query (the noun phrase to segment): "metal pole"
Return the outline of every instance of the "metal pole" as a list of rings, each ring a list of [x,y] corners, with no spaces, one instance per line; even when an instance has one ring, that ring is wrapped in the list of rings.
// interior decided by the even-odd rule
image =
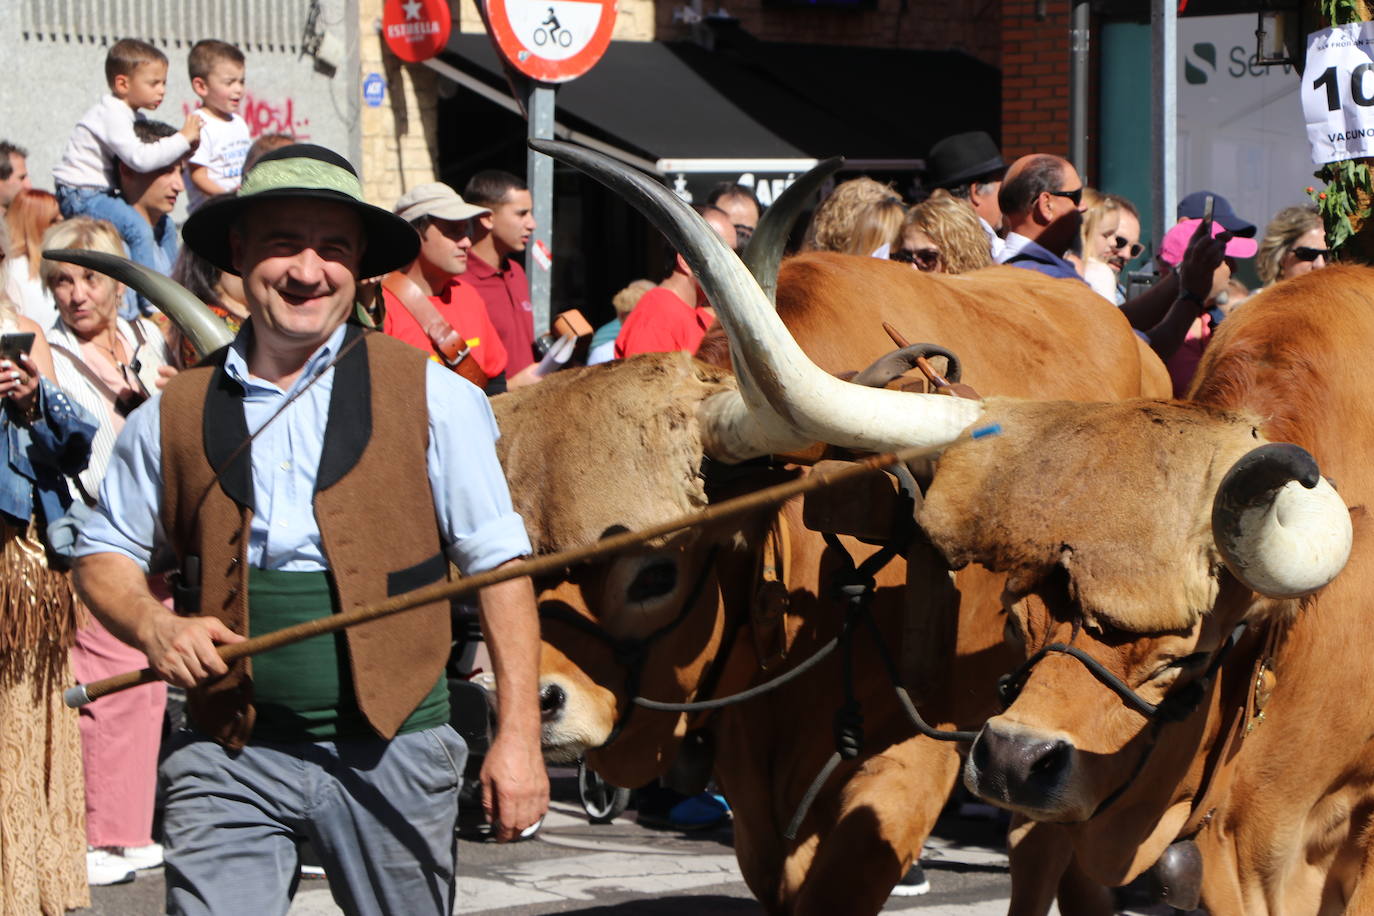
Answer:
[[[1070,109],[1070,159],[1085,184],[1090,183],[1088,170],[1089,136],[1091,7],[1087,0],[1078,0],[1073,9],[1071,32]]]
[[[551,319],[550,310],[552,234],[553,159],[532,149],[527,153],[527,181],[530,185],[536,227],[529,243],[530,250],[525,264],[529,282],[535,335],[536,339],[549,332]],[[529,139],[554,139],[556,85],[525,81]]]
[[[1172,223],[1178,199],[1177,176],[1177,25],[1176,0],[1151,0],[1152,46],[1152,95],[1153,189],[1151,230],[1156,252],[1165,232]]]

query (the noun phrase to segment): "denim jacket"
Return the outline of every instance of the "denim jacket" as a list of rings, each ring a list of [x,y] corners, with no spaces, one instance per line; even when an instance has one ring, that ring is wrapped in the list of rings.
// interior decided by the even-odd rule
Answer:
[[[0,410],[0,452],[0,512],[11,525],[27,526],[31,517],[38,513],[41,524],[50,524],[65,515],[71,502],[64,476],[80,472],[87,464],[98,424],[87,410],[69,399],[63,390],[48,379],[40,378],[38,401],[43,416],[29,427],[15,422],[8,411]]]

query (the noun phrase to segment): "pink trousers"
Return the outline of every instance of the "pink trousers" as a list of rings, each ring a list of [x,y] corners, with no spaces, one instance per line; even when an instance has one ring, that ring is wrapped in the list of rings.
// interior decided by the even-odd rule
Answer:
[[[159,681],[100,698],[80,709],[80,729],[85,777],[87,841],[93,847],[138,847],[150,844],[156,791],[157,767],[167,692],[165,683]],[[149,665],[146,656],[118,640],[96,620],[88,616],[89,623],[78,631],[75,645],[71,651],[71,665],[78,682],[85,683]]]

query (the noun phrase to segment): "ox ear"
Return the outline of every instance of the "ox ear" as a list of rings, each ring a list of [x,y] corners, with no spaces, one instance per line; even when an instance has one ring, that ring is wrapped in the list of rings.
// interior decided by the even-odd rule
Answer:
[[[742,258],[745,264],[770,302],[776,302],[777,275],[787,241],[798,218],[829,178],[844,165],[844,157],[833,157],[819,163],[792,183],[761,216]]]

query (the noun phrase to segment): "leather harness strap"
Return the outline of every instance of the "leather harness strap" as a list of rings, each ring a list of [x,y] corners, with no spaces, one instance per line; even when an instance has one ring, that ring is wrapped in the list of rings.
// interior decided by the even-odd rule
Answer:
[[[460,332],[453,328],[415,282],[399,271],[392,271],[382,280],[382,286],[396,298],[426,334],[435,352],[448,367],[479,387],[485,387],[489,379],[472,355],[471,348]]]

